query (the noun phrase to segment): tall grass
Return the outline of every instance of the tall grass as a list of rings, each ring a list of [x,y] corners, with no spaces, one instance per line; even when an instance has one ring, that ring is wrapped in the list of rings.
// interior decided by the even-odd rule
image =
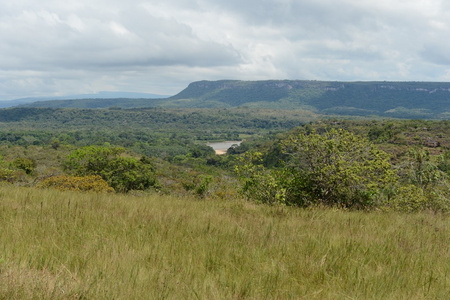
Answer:
[[[1,186],[0,194],[0,299],[242,299],[246,298],[261,299],[450,299],[450,217],[441,215],[335,211],[330,209],[302,209],[256,205],[241,201],[226,201],[186,199],[167,196],[151,196],[109,195],[63,192]]]

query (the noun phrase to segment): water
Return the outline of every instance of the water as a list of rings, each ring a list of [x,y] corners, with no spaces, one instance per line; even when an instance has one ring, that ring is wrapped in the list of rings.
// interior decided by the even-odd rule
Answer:
[[[216,152],[216,154],[223,154],[233,145],[240,145],[242,141],[225,141],[223,142],[219,142],[207,143],[207,146],[209,146],[213,148]]]

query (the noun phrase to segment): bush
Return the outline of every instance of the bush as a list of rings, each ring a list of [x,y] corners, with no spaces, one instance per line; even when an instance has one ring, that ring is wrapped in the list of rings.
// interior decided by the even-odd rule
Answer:
[[[76,150],[71,153],[68,157],[64,165],[65,169],[74,172],[74,174],[79,176],[94,175],[100,175],[101,172],[106,169],[108,165],[111,161],[116,158],[125,151],[123,148],[112,147],[96,146],[87,146]]]
[[[450,186],[436,186],[432,189],[427,189],[425,190],[418,186],[412,184],[408,184],[399,187],[395,192],[391,200],[387,204],[388,208],[404,212],[415,212],[425,210],[436,212],[450,212]]]
[[[99,173],[103,175],[107,182],[118,192],[127,192],[131,190],[144,190],[156,185],[156,177],[154,173],[153,167],[149,162],[144,159],[138,160],[131,157],[119,157],[110,161],[104,170]]]
[[[400,186],[395,193],[393,197],[388,204],[389,208],[400,211],[407,212],[414,212],[419,211],[425,209],[428,205],[428,200],[425,195],[422,189],[414,185],[410,184],[408,185]]]
[[[0,181],[5,181],[11,183],[15,182],[17,178],[17,174],[12,170],[5,168],[1,168],[0,166]]]
[[[302,183],[298,194],[308,202],[316,202],[320,204],[350,207],[354,206],[365,207],[372,205],[385,187],[397,181],[397,177],[389,161],[389,155],[372,144],[365,138],[359,137],[348,131],[331,129],[323,134],[312,133],[308,135],[302,133],[290,137],[283,142],[283,153],[288,154],[287,167],[292,173],[297,183]]]
[[[102,193],[107,193],[112,192],[115,190],[109,186],[107,182],[103,180],[100,176],[96,175],[91,175],[89,176],[54,176],[46,179],[37,186],[40,188],[54,188],[63,191],[90,191]]]
[[[375,205],[381,197],[383,190],[394,184],[398,179],[389,161],[389,156],[384,152],[378,149],[366,139],[356,136],[348,131],[332,129],[322,134],[301,132],[297,134],[293,134],[281,141],[282,168],[266,169],[261,162],[261,154],[256,153],[243,156],[241,160],[241,165],[236,167],[237,171],[244,183],[244,191],[248,197],[264,203],[281,203],[291,205],[306,206],[314,204],[343,207],[354,207],[361,208]]]
[[[195,192],[198,196],[203,197],[205,196],[208,190],[209,186],[212,181],[212,176],[207,175],[205,176],[201,176],[199,185],[195,188]]]
[[[240,165],[235,167],[235,172],[241,177],[241,181],[243,181],[242,192],[248,199],[252,199],[258,202],[268,204],[273,204],[278,203],[285,204],[287,196],[286,194],[287,186],[281,173],[274,170],[267,170],[262,164],[262,153],[258,152],[248,152],[240,157]]]
[[[27,158],[17,158],[13,161],[13,165],[17,168],[22,170],[26,172],[25,173],[29,175],[30,174],[33,172],[36,166],[36,165],[35,161]]]
[[[65,163],[65,169],[77,176],[98,175],[102,177],[106,182],[118,192],[127,192],[131,190],[143,190],[156,185],[156,177],[154,171],[153,165],[150,159],[144,156],[139,160],[133,157],[124,157],[120,156],[125,150],[122,148],[118,148],[98,146],[88,146],[76,150],[70,154]]]

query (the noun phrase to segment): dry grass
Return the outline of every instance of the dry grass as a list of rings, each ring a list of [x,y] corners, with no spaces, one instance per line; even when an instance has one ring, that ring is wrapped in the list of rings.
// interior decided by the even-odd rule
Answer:
[[[352,212],[318,209],[303,210],[294,208],[261,206],[241,201],[196,200],[164,196],[103,195],[40,190],[2,186],[0,192],[0,299],[197,299],[450,299],[450,218],[443,215]]]

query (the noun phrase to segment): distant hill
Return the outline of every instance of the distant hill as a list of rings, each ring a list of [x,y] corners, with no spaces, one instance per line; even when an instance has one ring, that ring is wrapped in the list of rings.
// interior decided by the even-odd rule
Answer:
[[[148,93],[120,92],[111,92],[103,91],[98,93],[92,94],[84,94],[72,95],[49,97],[30,97],[4,101],[0,101],[0,108],[4,108],[22,105],[27,107],[29,103],[33,107],[72,107],[72,105],[75,105],[73,101],[71,102],[63,102],[63,104],[59,104],[58,102],[75,99],[80,100],[85,100],[89,99],[92,100],[101,99],[102,101],[106,99],[110,100],[113,99],[121,99],[120,101],[127,99],[143,99],[166,98],[170,95],[164,95]]]
[[[211,108],[220,107],[226,108],[243,106],[247,107],[281,109],[302,109],[322,114],[366,116],[374,115],[387,117],[416,118],[450,119],[450,83],[440,82],[346,82],[290,80],[249,81],[222,80],[220,81],[200,81],[191,83],[187,88],[174,96],[162,99],[108,99],[88,99],[80,100],[40,102],[26,105],[36,107],[62,107],[97,108],[116,107],[120,108],[159,107]]]
[[[91,99],[79,99],[57,100],[42,101],[30,103],[19,105],[19,107],[49,108],[85,108],[90,109],[113,108],[144,108],[159,107],[162,99],[143,98],[139,99],[125,98],[93,98]]]

